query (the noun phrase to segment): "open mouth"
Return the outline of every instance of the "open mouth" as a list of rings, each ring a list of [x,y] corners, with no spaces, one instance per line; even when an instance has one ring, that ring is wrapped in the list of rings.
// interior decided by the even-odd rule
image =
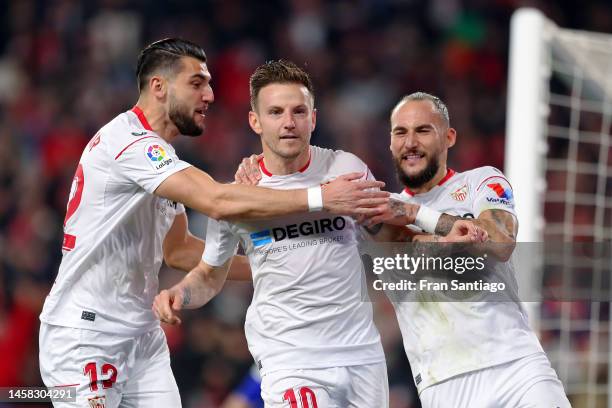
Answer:
[[[280,135],[280,140],[288,140],[299,139],[299,137],[295,135],[282,135],[281,137]]]
[[[407,161],[408,163],[412,163],[416,162],[425,157],[425,153],[415,152],[411,152],[401,156],[401,160],[403,161]]]
[[[200,115],[204,118],[206,115],[205,113],[206,109],[204,108],[200,108],[202,109],[196,109],[195,112],[196,113]]]

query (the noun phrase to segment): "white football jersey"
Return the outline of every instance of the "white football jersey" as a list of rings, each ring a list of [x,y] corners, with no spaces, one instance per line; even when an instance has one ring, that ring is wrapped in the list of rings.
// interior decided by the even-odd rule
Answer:
[[[326,212],[313,212],[304,214],[266,220],[231,223],[209,220],[203,261],[215,267],[224,264],[235,252],[239,242],[249,259],[253,275],[254,295],[246,316],[245,331],[250,350],[263,374],[280,369],[315,368],[369,364],[385,361],[378,331],[373,323],[372,308],[362,288],[364,281],[364,271],[357,247],[361,234],[361,229],[352,218],[333,215]],[[278,189],[292,189],[310,187],[328,182],[340,175],[352,172],[363,172],[372,178],[366,165],[353,154],[311,146],[309,164],[299,172],[288,175],[271,175],[263,166],[260,186]]]
[[[137,106],[130,111],[120,114],[100,130],[85,148],[77,168],[70,194],[64,226],[63,257],[56,280],[46,300],[40,319],[49,324],[131,335],[150,330],[159,324],[151,310],[153,300],[158,291],[158,274],[163,259],[162,246],[165,235],[173,223],[175,215],[184,211],[184,206],[153,194],[156,188],[169,176],[191,165],[178,159],[173,147],[152,131],[141,110]]]
[[[405,301],[393,302],[402,334],[405,349],[412,368],[415,383],[420,392],[427,387],[459,374],[500,364],[535,353],[543,351],[536,336],[529,327],[527,316],[520,304],[512,302],[427,302]],[[404,201],[423,205],[447,214],[469,218],[477,218],[484,210],[499,209],[515,214],[512,188],[502,173],[493,167],[482,167],[458,174],[449,169],[445,178],[435,187],[426,193],[416,194],[407,189],[393,197]],[[512,273],[511,279],[515,283],[512,265],[506,265]]]

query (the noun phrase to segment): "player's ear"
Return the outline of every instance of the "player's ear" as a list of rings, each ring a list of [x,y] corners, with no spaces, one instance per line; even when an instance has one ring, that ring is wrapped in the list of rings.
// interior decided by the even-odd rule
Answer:
[[[449,128],[447,131],[446,142],[447,140],[447,146],[448,148],[453,147],[456,141],[456,130],[453,128]]]
[[[251,128],[256,134],[261,135],[262,131],[262,130],[258,115],[256,112],[251,110],[249,113],[248,120],[249,118],[249,124]]]
[[[312,130],[314,131],[316,127],[316,126],[317,109],[313,107],[312,113]]]
[[[162,99],[166,96],[167,88],[167,81],[163,77],[159,76],[153,76],[148,80],[149,89],[150,93],[156,97]]]

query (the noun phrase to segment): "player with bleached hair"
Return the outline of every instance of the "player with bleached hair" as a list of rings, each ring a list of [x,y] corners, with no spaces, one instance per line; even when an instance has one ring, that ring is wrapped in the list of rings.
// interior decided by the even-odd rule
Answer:
[[[205,243],[189,234],[183,204],[217,219],[260,219],[324,208],[334,214],[359,214],[373,211],[371,206],[387,201],[385,192],[364,190],[384,185],[374,181],[357,181],[361,174],[344,175],[323,189],[317,182],[303,188],[280,191],[250,186],[219,184],[204,172],[179,159],[171,145],[180,135],[197,136],[203,133],[207,109],[214,99],[204,50],[193,43],[178,39],[165,39],[149,45],[140,54],[136,68],[140,97],[132,109],[119,115],[101,128],[85,148],[76,170],[64,224],[63,256],[57,277],[42,311],[40,335],[40,368],[43,381],[49,387],[76,387],[76,402],[54,402],[55,406],[136,407],[181,407],[179,393],[172,374],[165,337],[151,308],[158,286],[158,273],[164,258],[170,266],[188,271],[198,264]]]
[[[526,314],[519,302],[487,300],[477,302],[393,302],[423,408],[451,407],[570,407],[562,385],[543,350],[534,332],[529,328]],[[391,112],[391,151],[399,180],[407,187],[390,202],[384,214],[370,219],[373,224],[381,222],[399,225],[416,224],[426,232],[445,236],[457,222],[468,219],[488,232],[487,251],[501,261],[514,278],[512,266],[508,261],[514,249],[518,227],[511,184],[499,170],[487,166],[460,173],[447,167],[448,150],[456,142],[456,130],[451,127],[447,107],[438,97],[417,91],[401,99]]]

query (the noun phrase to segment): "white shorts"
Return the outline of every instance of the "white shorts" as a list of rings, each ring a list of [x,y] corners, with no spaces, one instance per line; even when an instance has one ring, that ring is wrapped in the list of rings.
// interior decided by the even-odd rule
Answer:
[[[521,408],[572,408],[565,394],[562,384],[544,353],[537,353],[510,362],[456,376],[426,388],[421,392],[420,397],[423,408],[500,408],[504,407]]]
[[[290,369],[274,371],[263,376],[261,384],[261,393],[266,408],[387,408],[389,404],[389,395],[386,362],[372,364],[314,369]]]
[[[42,379],[47,387],[70,386],[76,387],[76,402],[54,402],[54,406],[65,408],[71,407],[94,408],[181,407],[178,389],[170,367],[169,353],[164,332],[159,328],[135,337],[124,336],[81,329],[49,325],[42,322],[39,337],[40,351],[39,358]]]

